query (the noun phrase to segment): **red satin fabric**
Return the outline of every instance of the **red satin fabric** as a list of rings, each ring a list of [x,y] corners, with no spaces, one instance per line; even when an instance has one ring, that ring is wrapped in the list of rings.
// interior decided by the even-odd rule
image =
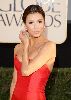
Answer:
[[[22,76],[21,71],[21,64],[22,64],[15,55],[14,64],[17,71],[17,80],[15,88],[13,93],[12,98],[11,100],[46,100],[45,93],[45,87],[48,80],[50,74],[50,70],[49,70],[47,65],[45,64],[39,69],[31,74],[32,75],[26,76]]]

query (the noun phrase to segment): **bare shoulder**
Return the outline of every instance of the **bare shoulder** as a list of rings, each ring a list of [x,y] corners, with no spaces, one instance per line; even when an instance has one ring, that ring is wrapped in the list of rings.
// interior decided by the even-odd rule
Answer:
[[[50,47],[51,48],[55,48],[56,50],[56,43],[52,41],[48,41],[45,46],[46,46],[46,48]]]
[[[52,41],[48,41],[44,44],[43,49],[44,50],[51,50],[54,51],[52,50],[56,51],[56,43],[55,43]]]
[[[53,42],[53,41],[49,41],[45,43],[42,50],[43,55],[44,53],[49,54],[50,58],[55,57],[56,57],[56,43]],[[45,51],[47,52],[44,52]]]
[[[46,64],[48,67],[50,71],[52,71],[54,64],[56,56],[56,43],[52,42],[53,41],[48,41],[46,44],[47,51],[49,51],[50,53],[49,52],[50,56],[49,58],[50,58],[46,63]],[[52,52],[50,52],[50,51],[51,51]]]
[[[17,44],[14,48],[14,57],[16,55],[18,51],[21,47],[21,44]]]

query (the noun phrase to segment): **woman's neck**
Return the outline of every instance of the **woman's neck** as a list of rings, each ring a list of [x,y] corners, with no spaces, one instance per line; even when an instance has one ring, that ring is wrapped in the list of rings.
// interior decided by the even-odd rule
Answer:
[[[38,44],[40,44],[48,40],[42,35],[38,36],[40,37],[31,37],[29,41],[29,45],[30,47],[35,46]]]

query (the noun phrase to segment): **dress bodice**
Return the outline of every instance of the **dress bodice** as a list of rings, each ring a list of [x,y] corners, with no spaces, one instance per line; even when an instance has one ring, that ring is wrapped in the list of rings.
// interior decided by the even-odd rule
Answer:
[[[36,97],[35,95],[38,93],[43,93],[42,96],[44,97],[46,96],[43,96],[45,89],[46,84],[48,80],[50,74],[50,70],[49,70],[47,65],[45,64],[40,68],[39,69],[28,76],[22,76],[21,72],[21,68],[22,62],[21,63],[15,55],[14,61],[14,65],[17,71],[17,81],[14,92],[15,97],[20,98],[22,98],[19,100],[44,100],[46,99],[36,99]],[[39,98],[39,96],[37,96],[37,98]],[[31,94],[34,93],[34,95]],[[21,96],[24,95],[24,97]],[[20,99],[16,99],[18,100]],[[25,99],[26,98],[28,99]]]

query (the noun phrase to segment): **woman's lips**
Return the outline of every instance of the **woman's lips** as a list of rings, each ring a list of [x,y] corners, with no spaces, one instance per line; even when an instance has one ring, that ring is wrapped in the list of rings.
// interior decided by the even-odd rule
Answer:
[[[35,31],[34,33],[39,33],[39,31]]]

